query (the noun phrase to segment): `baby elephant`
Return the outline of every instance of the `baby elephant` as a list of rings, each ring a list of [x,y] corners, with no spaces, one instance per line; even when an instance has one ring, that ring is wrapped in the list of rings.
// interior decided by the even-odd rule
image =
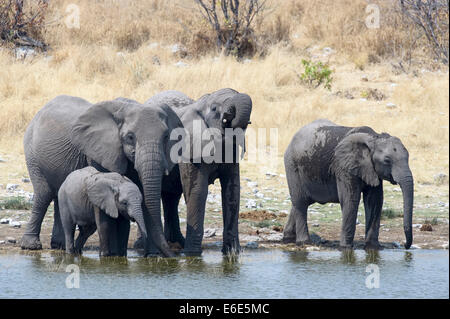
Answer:
[[[346,127],[337,125],[327,120],[317,120],[300,129],[295,135],[285,153],[284,158],[286,173],[292,204],[292,209],[286,226],[284,230],[284,241],[300,244],[310,241],[307,224],[307,212],[308,206],[316,202],[321,204],[330,203],[340,203],[342,211],[342,224],[340,246],[344,248],[352,248],[355,231],[358,209],[362,192],[363,196],[365,215],[365,247],[371,249],[381,249],[378,239],[383,200],[383,180],[400,185],[403,195],[404,230],[406,238],[405,248],[409,248],[412,243],[412,223],[414,190],[413,177],[408,163],[409,155],[407,150],[399,139],[386,133],[379,134],[368,127]]]
[[[58,191],[58,197],[61,219],[65,235],[66,252],[70,254],[80,254],[87,239],[98,229],[100,244],[100,256],[109,256],[113,255],[126,256],[129,232],[129,220],[136,221],[143,236],[147,237],[142,208],[142,196],[138,187],[127,178],[117,173],[102,173],[91,167],[86,167],[70,173]],[[116,225],[124,225],[128,227],[114,227],[114,234],[104,233],[107,231],[111,232],[112,227],[105,227],[114,223],[114,219],[124,218],[126,222]],[[79,228],[79,233],[74,246],[74,233],[77,224]],[[104,239],[108,237],[108,242]]]

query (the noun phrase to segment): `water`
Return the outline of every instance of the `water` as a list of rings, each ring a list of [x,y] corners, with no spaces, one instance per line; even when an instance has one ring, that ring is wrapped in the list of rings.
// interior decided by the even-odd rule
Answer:
[[[449,298],[449,250],[385,250],[378,253],[367,253],[360,249],[353,253],[334,251],[290,252],[279,250],[266,250],[260,249],[243,252],[237,260],[231,261],[222,257],[220,251],[212,250],[205,250],[202,257],[165,259],[159,258],[141,258],[135,255],[126,258],[99,259],[96,252],[89,252],[80,258],[72,258],[59,254],[44,252],[30,255],[22,254],[0,254],[0,298],[205,298]],[[66,280],[71,286],[75,281],[66,270],[67,266],[74,263],[80,269],[79,288],[67,289]],[[376,280],[370,280],[376,273],[376,266],[379,271],[379,288],[367,289],[366,282],[371,286],[376,285]]]

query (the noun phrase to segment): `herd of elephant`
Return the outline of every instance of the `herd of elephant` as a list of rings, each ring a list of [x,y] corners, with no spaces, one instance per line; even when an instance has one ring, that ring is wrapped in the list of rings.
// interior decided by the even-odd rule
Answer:
[[[200,123],[201,129],[213,128],[220,133],[218,145],[227,143],[225,131],[229,129],[241,129],[244,133],[250,121],[252,102],[250,96],[231,89],[222,89],[194,100],[179,91],[165,91],[154,96],[142,104],[134,100],[123,98],[92,104],[81,98],[69,96],[59,96],[47,103],[35,116],[25,132],[24,143],[26,162],[35,195],[30,219],[21,241],[22,249],[42,249],[40,238],[41,225],[49,204],[54,201],[54,221],[51,239],[51,249],[62,249],[71,254],[80,254],[87,239],[97,230],[100,242],[100,256],[126,256],[127,252],[131,220],[138,224],[138,238],[134,245],[135,249],[144,249],[144,256],[159,255],[167,257],[176,256],[173,246],[177,246],[185,256],[201,255],[206,200],[209,185],[219,178],[221,187],[223,226],[223,254],[240,252],[238,225],[240,197],[240,176],[238,156],[231,161],[199,161],[192,158],[186,161],[175,161],[170,151],[178,141],[172,139],[170,133],[180,127],[190,136],[195,132],[194,123]],[[294,136],[285,153],[284,160],[292,207],[284,232],[284,241],[302,245],[310,241],[307,223],[307,208],[314,203],[340,203],[342,211],[342,224],[340,245],[345,248],[352,247],[360,198],[363,193],[365,213],[366,248],[380,249],[378,238],[383,200],[383,179],[400,186],[403,192],[405,249],[412,245],[413,178],[408,163],[408,152],[399,139],[386,133],[379,134],[368,127],[349,127],[339,126],[327,120],[317,120],[301,128]],[[186,204],[186,236],[181,233],[178,208],[182,194]],[[74,236],[77,225],[80,233],[74,243]],[[245,151],[245,146],[233,139],[232,144],[238,143]],[[163,209],[164,223],[161,217],[161,201]],[[194,143],[192,138],[185,143]]]

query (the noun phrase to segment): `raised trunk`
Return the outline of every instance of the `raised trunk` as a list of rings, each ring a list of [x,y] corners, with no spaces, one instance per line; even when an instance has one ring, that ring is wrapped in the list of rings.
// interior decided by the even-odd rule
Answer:
[[[154,243],[163,255],[167,257],[171,257],[174,255],[171,251],[163,234],[163,227],[161,221],[161,208],[160,204],[161,192],[161,186],[163,170],[162,168],[160,159],[155,159],[153,160],[149,160],[139,165],[138,171],[143,187],[144,202],[149,214],[149,222],[146,226],[148,235],[152,238]]]
[[[236,109],[236,114],[234,118],[231,123],[231,128],[241,128],[245,130],[249,124],[250,116],[252,108],[252,103],[251,99],[248,95],[244,94],[239,94],[233,98],[233,103]]]
[[[394,176],[394,180],[398,183],[402,190],[403,198],[403,209],[404,219],[403,223],[406,240],[405,247],[408,250],[412,244],[413,239],[412,224],[413,207],[414,195],[414,184],[413,177],[411,172],[408,167],[408,169],[403,169],[402,173],[395,174],[399,176]]]

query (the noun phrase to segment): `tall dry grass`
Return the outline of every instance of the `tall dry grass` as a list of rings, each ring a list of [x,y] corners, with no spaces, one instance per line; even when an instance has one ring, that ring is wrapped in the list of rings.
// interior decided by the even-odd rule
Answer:
[[[401,138],[411,155],[411,166],[417,180],[422,183],[433,183],[433,175],[442,172],[448,174],[449,115],[448,70],[428,72],[434,62],[421,62],[409,74],[396,72],[390,64],[398,58],[389,48],[388,37],[406,45],[409,40],[406,29],[388,26],[377,33],[363,29],[365,1],[294,1],[272,2],[264,19],[259,18],[255,26],[261,31],[265,55],[256,57],[246,64],[204,48],[207,43],[198,43],[197,33],[206,27],[188,1],[148,1],[81,0],[76,2],[81,8],[81,29],[69,29],[57,17],[63,15],[65,6],[75,1],[52,2],[51,15],[46,21],[59,21],[48,26],[45,36],[51,47],[48,56],[40,55],[22,61],[18,60],[7,50],[0,50],[0,153],[22,153],[22,139],[25,128],[36,112],[48,101],[60,94],[79,96],[93,102],[124,96],[143,102],[157,92],[170,89],[179,90],[194,98],[221,88],[230,87],[249,94],[253,98],[252,128],[278,128],[280,156],[295,132],[302,126],[318,118],[327,118],[340,124],[352,126],[369,125],[379,132],[384,131]],[[320,88],[312,90],[303,86],[298,78],[302,58],[324,60],[334,69],[332,91]],[[378,88],[388,97],[382,101],[363,101],[356,95],[354,99],[347,99],[338,93],[346,90],[361,91],[365,88]],[[171,44],[182,43],[187,49],[186,57],[171,51]],[[331,46],[335,52],[324,56],[322,47]],[[178,67],[173,64],[182,59],[188,66]],[[397,107],[391,110],[385,106],[388,101],[394,103]],[[419,57],[423,50],[418,46],[414,53]],[[202,56],[195,55],[192,50],[202,50]],[[363,76],[368,77],[367,82],[361,80]]]

